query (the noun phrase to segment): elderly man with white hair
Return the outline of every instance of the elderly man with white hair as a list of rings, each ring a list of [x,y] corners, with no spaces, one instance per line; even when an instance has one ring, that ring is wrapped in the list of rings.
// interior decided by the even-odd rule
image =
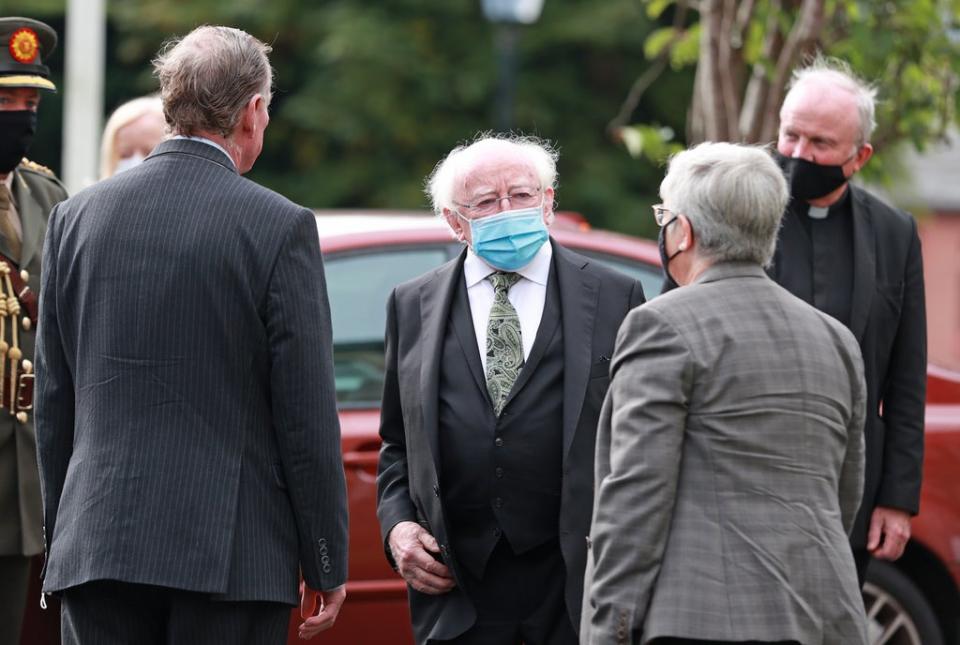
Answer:
[[[465,247],[456,259],[395,289],[387,303],[386,368],[380,432],[383,441],[378,474],[378,516],[388,558],[408,583],[413,625],[417,643],[562,645],[576,642],[592,498],[594,440],[599,410],[608,385],[608,369],[617,329],[629,310],[644,301],[641,283],[559,246],[547,233],[553,217],[557,153],[542,141],[521,137],[484,137],[453,150],[434,170],[427,187],[435,210]]]
[[[765,274],[788,195],[783,175],[765,149],[707,142],[674,157],[660,189],[664,204],[654,207],[665,268],[681,287],[631,311],[620,329],[611,365],[611,384],[603,406],[597,438],[596,495],[585,586],[581,644],[643,643],[670,644],[740,643],[865,644],[864,611],[848,540],[863,488],[863,428],[866,396],[862,363],[855,338],[843,325],[788,293]]]

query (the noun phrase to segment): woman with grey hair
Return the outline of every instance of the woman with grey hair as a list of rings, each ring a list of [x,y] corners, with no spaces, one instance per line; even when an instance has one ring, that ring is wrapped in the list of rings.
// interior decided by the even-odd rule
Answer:
[[[602,409],[597,435],[595,502],[581,626],[581,643],[802,643],[806,645],[865,644],[865,616],[848,538],[862,493],[865,398],[862,363],[855,338],[843,325],[789,294],[766,275],[763,268],[771,259],[788,188],[781,172],[765,149],[722,143],[704,143],[673,158],[660,190],[665,204],[654,206],[665,267],[682,287],[633,310],[621,326],[611,364],[611,383]]]

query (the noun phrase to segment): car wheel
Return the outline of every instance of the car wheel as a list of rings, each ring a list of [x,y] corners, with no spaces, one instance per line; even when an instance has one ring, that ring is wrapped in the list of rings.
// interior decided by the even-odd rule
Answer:
[[[863,596],[868,622],[869,641],[871,645],[943,645],[943,638],[935,615],[929,604],[914,582],[888,562],[872,561],[867,570],[866,581],[863,588]]]

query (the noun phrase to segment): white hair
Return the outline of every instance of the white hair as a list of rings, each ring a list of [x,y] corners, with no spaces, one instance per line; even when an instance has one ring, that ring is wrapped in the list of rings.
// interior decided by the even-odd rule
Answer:
[[[480,132],[471,143],[457,146],[442,160],[438,163],[425,182],[425,191],[430,199],[433,210],[438,215],[442,215],[444,209],[455,210],[454,197],[456,191],[476,165],[481,153],[497,148],[508,148],[510,152],[527,161],[534,169],[539,180],[541,189],[551,188],[556,190],[558,151],[548,141],[532,136],[490,134],[489,132]]]
[[[794,70],[788,88],[787,96],[800,86],[812,82],[820,82],[832,85],[853,95],[857,106],[859,126],[858,139],[856,143],[858,148],[869,141],[876,126],[875,115],[875,108],[877,89],[856,75],[845,61],[836,58],[817,55],[810,64]]]
[[[688,218],[697,240],[697,250],[703,257],[716,261],[752,261],[767,267],[772,259],[782,215],[789,197],[788,188],[782,172],[765,147],[706,142],[672,156],[666,176],[660,185],[660,194],[667,208]]]

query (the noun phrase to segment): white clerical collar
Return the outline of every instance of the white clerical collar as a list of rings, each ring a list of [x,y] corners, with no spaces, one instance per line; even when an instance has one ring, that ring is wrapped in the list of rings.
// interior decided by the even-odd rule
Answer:
[[[230,160],[231,164],[235,165],[232,158],[224,147],[213,141],[204,137],[194,136],[176,135],[170,138],[173,139],[181,139],[201,142],[211,146],[219,150]]]
[[[514,272],[533,282],[545,286],[547,285],[552,257],[552,244],[548,239],[540,248],[532,260],[527,265]],[[467,255],[464,262],[464,275],[467,287],[469,288],[484,280],[490,275],[499,270],[491,266],[478,256],[468,247]]]

